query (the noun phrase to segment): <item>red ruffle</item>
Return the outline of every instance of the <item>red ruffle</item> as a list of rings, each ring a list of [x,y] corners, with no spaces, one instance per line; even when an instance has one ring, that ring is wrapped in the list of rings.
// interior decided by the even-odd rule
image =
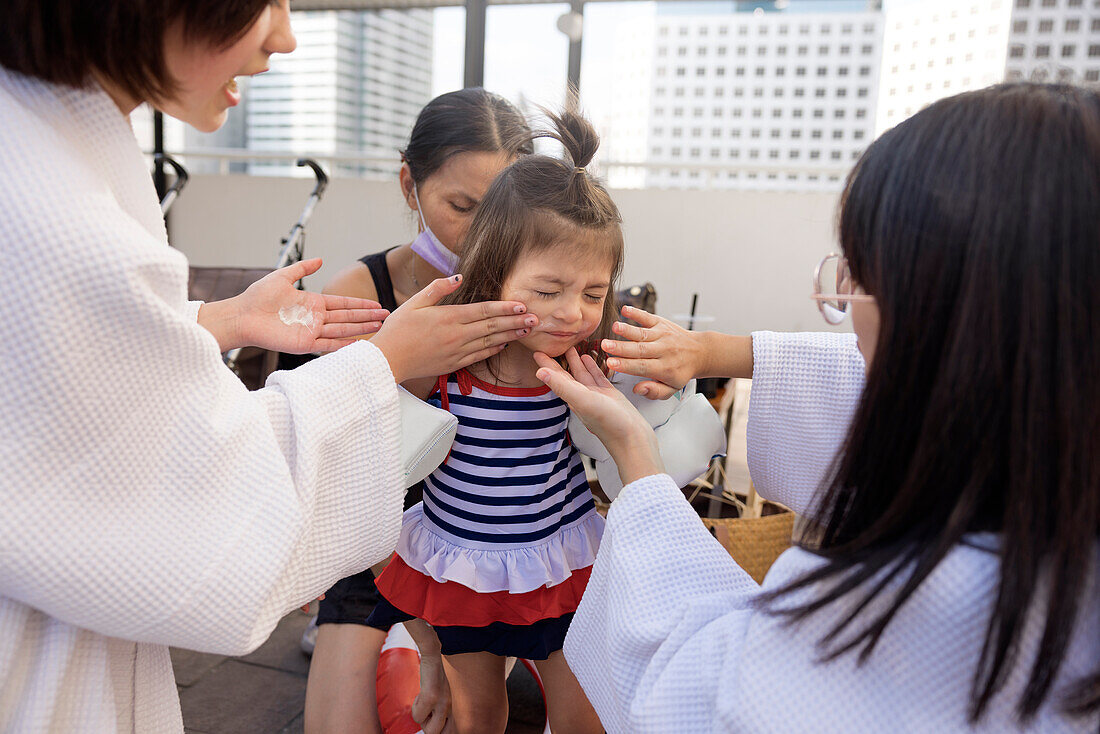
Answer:
[[[544,619],[556,618],[575,612],[588,582],[592,567],[574,570],[568,580],[552,587],[541,587],[530,592],[515,594],[505,591],[486,593],[479,593],[457,582],[438,582],[410,567],[396,553],[376,582],[377,588],[390,604],[404,612],[436,626],[482,627],[497,622],[515,625],[529,625]]]

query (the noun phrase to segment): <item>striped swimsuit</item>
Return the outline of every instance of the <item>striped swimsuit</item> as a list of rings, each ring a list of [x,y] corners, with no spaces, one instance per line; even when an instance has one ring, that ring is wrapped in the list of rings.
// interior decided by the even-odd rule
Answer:
[[[559,648],[585,586],[603,529],[603,519],[596,512],[579,455],[567,435],[568,409],[548,388],[508,388],[492,386],[463,371],[441,379],[431,402],[452,412],[460,423],[449,458],[425,482],[424,501],[406,512],[396,555],[376,583],[384,599],[369,622],[375,625],[417,617],[434,625],[445,654],[484,652],[543,660]]]

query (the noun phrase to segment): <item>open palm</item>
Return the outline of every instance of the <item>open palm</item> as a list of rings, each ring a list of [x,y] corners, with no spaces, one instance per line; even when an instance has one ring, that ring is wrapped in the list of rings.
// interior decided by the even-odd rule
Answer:
[[[355,338],[377,332],[388,312],[373,301],[342,296],[325,295],[299,290],[294,286],[298,280],[315,272],[321,265],[320,258],[303,261],[273,272],[253,284],[241,295],[239,328],[243,343],[288,353],[330,352],[353,342]]]

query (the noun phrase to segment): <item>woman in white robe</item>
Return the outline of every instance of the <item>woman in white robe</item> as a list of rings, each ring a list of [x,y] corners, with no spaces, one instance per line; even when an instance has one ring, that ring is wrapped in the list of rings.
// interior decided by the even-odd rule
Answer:
[[[263,71],[270,54],[294,49],[286,0],[194,0],[160,15],[162,4],[133,2],[110,6],[88,0],[60,0],[7,7],[0,29],[0,222],[0,250],[10,271],[0,298],[0,595],[0,732],[183,732],[168,645],[239,656],[261,644],[284,613],[316,597],[333,582],[384,558],[394,547],[401,519],[400,421],[395,381],[446,372],[483,357],[525,326],[515,303],[486,304],[467,309],[433,306],[456,282],[439,280],[391,315],[371,343],[357,342],[294,371],[275,373],[265,388],[250,394],[221,361],[220,352],[247,343],[291,352],[336,348],[355,335],[376,331],[384,314],[371,302],[298,293],[291,283],[320,266],[316,260],[276,272],[233,301],[214,304],[188,303],[186,259],[169,247],[155,192],[126,115],[145,99],[205,131],[218,127],[239,96],[232,76]],[[309,311],[312,327],[284,323],[278,312],[299,305]]]
[[[805,539],[781,556],[758,587],[709,534],[662,468],[651,430],[591,362],[572,359],[571,376],[546,359],[539,374],[601,438],[615,458],[625,487],[613,504],[589,586],[565,643],[566,657],[610,732],[1097,731],[1100,723],[1100,381],[1095,366],[1100,357],[1100,220],[1100,94],[1071,86],[1004,85],[939,101],[886,134],[868,150],[849,180],[841,211],[841,272],[852,276],[819,286],[819,298],[850,313],[867,372],[863,389],[851,336],[755,334],[747,339],[715,338],[706,362],[671,355],[677,334],[655,320],[625,334],[645,344],[612,346],[620,368],[657,379],[639,387],[662,393],[678,369],[753,375],[748,450],[753,475],[761,494],[789,505],[813,521]]]

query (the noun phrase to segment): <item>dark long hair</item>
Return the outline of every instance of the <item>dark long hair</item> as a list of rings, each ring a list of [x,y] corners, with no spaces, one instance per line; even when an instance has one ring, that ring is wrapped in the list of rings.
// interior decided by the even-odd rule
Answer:
[[[521,157],[497,176],[481,201],[465,238],[457,271],[463,273],[464,281],[461,287],[444,299],[444,303],[475,303],[499,299],[504,283],[516,263],[527,253],[544,251],[552,247],[571,248],[581,255],[599,252],[607,255],[612,264],[611,278],[600,325],[590,339],[597,344],[610,334],[610,328],[616,317],[615,287],[623,262],[623,242],[620,213],[603,185],[585,169],[595,155],[600,141],[593,126],[578,113],[567,111],[550,117],[554,130],[536,132],[532,137],[547,137],[559,141],[564,146],[565,158],[556,158],[540,154]]]
[[[401,152],[402,160],[407,163],[414,182],[422,183],[433,174],[450,158],[463,152],[506,152],[516,155],[532,153],[533,148],[530,130],[522,113],[504,98],[479,87],[473,87],[439,95],[422,108],[413,127],[408,144]]]
[[[1083,610],[1086,590],[1097,582],[1096,553],[1100,524],[1100,95],[1079,87],[1014,83],[942,99],[885,134],[868,149],[847,181],[840,212],[840,239],[856,280],[877,299],[882,322],[866,385],[843,450],[823,488],[821,523],[802,542],[828,560],[821,568],[764,598],[767,607],[796,621],[842,599],[846,613],[821,643],[826,659],[855,650],[866,660],[895,615],[944,557],[969,533],[991,530],[1000,537],[1000,580],[971,689],[969,716],[976,723],[1018,664],[1031,669],[1017,708],[1023,720],[1033,716],[1050,694]],[[1058,695],[1060,705],[1079,715],[1100,709],[1100,668]],[[1026,618],[1045,610],[1042,636],[1034,660],[1021,660],[1018,652]],[[813,602],[786,610],[778,603],[790,591],[811,585],[821,589]]]

